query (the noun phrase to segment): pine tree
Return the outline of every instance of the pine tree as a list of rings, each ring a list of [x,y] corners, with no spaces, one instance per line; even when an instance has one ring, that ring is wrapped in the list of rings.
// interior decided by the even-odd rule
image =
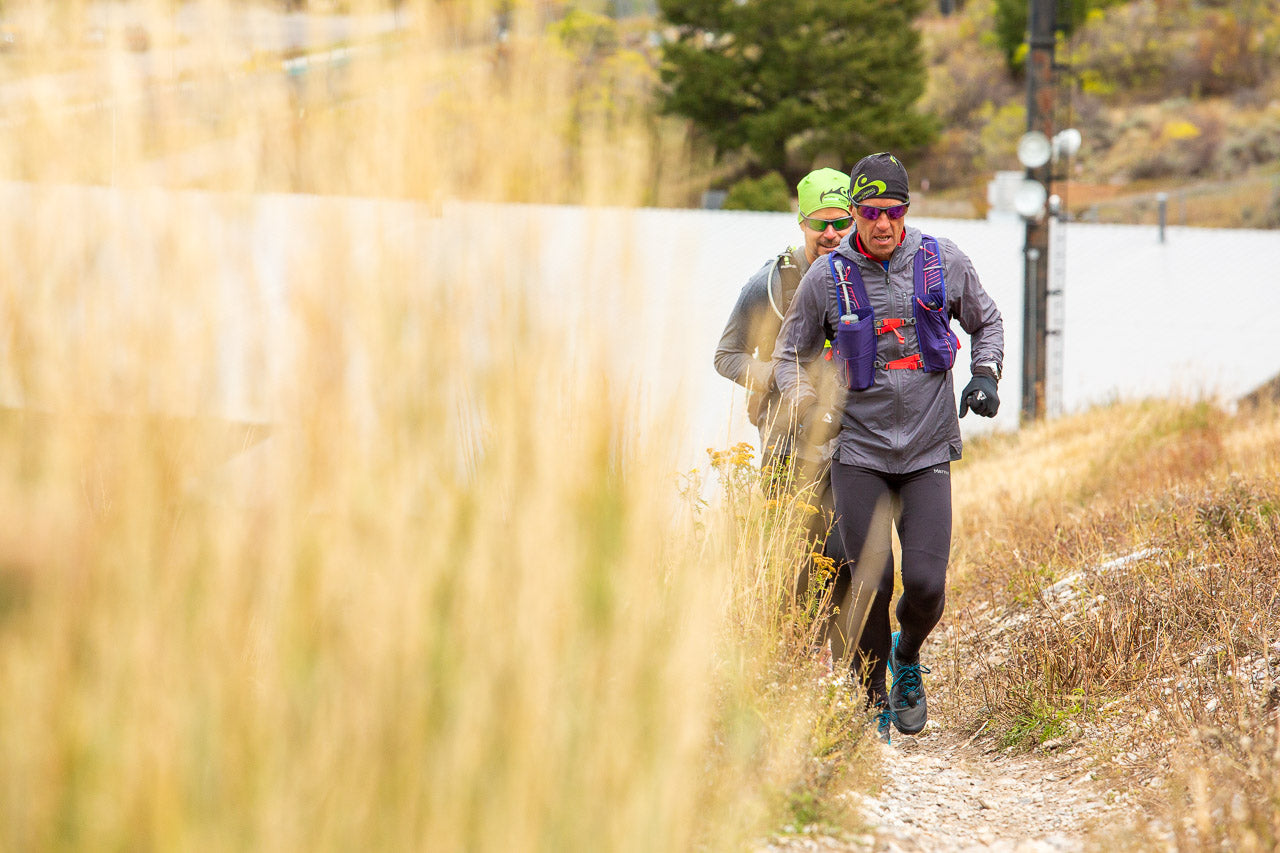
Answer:
[[[711,141],[718,156],[745,148],[753,154],[758,174],[777,169],[794,183],[820,158],[848,167],[865,154],[888,149],[907,156],[932,142],[938,133],[936,120],[915,108],[927,82],[918,32],[913,25],[924,0],[902,0],[889,4],[860,0],[659,0],[672,37],[663,46],[664,111],[689,118]]]

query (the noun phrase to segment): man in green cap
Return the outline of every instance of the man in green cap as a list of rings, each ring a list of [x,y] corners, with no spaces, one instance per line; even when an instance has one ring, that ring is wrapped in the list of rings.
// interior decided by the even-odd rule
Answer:
[[[829,436],[811,430],[802,438],[797,437],[794,420],[783,407],[773,375],[772,357],[778,332],[802,276],[817,259],[836,248],[854,226],[849,197],[850,175],[836,169],[822,168],[807,174],[797,185],[798,207],[803,243],[769,259],[746,283],[732,311],[714,356],[716,372],[748,389],[747,415],[760,431],[762,454],[761,466],[772,486],[798,488],[813,485],[815,501],[823,509],[812,521],[809,532],[814,541],[825,539],[823,553],[837,566],[837,588],[846,571],[840,571],[846,560],[838,535],[827,535],[832,521],[833,505],[829,487],[828,465],[831,441],[840,424],[832,424]],[[835,374],[831,362],[819,356],[807,366],[814,386],[836,392]],[[830,649],[838,660],[844,655],[844,642],[833,636]],[[806,571],[800,579],[800,594],[806,592],[809,581]]]

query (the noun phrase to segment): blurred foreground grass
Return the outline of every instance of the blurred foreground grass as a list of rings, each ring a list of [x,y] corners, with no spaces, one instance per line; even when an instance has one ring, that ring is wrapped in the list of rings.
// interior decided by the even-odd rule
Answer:
[[[529,303],[542,271],[529,259],[518,276],[498,274],[501,260],[537,258],[538,235],[439,227],[421,244],[351,229],[320,203],[306,221],[265,222],[255,194],[271,191],[390,196],[434,203],[452,197],[640,203],[679,172],[666,158],[681,148],[622,99],[592,100],[575,52],[542,37],[517,37],[500,61],[476,39],[492,10],[450,6],[451,20],[408,9],[396,37],[370,40],[371,59],[299,81],[259,56],[246,66],[228,7],[216,5],[202,36],[178,36],[170,4],[147,6],[152,65],[118,44],[84,49],[87,4],[6,5],[5,12],[61,36],[31,41],[10,64],[9,121],[0,167],[22,209],[0,236],[7,265],[0,286],[0,515],[0,847],[5,849],[392,850],[669,850],[740,848],[784,826],[832,819],[821,793],[858,766],[861,720],[841,687],[817,679],[791,592],[799,545],[789,516],[748,487],[705,503],[676,489],[672,448],[637,418],[630,390],[610,383],[605,331],[567,328]],[[227,239],[199,214],[208,204],[235,228],[310,229],[324,238],[312,251],[263,260],[226,256]],[[155,187],[212,191],[178,198]]]

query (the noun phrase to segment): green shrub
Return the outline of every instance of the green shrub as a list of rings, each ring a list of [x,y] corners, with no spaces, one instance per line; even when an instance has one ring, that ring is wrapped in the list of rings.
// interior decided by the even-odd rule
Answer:
[[[1140,2],[1091,13],[1073,40],[1070,61],[1080,77],[1083,90],[1098,96],[1117,95],[1155,97],[1165,94],[1169,68],[1192,49],[1187,38],[1180,38],[1173,21],[1161,16],[1160,11],[1154,4]]]
[[[772,171],[756,179],[744,178],[732,185],[722,207],[727,210],[787,211],[792,210],[791,192],[784,178],[777,171]]]
[[[1280,161],[1280,113],[1266,114],[1261,118],[1250,122],[1234,121],[1217,152],[1214,166],[1219,174],[1231,176],[1243,174],[1253,167]]]

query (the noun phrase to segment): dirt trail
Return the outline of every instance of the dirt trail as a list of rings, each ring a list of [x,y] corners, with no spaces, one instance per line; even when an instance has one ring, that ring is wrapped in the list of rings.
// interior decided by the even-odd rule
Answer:
[[[882,789],[874,795],[858,797],[865,820],[877,828],[875,840],[867,839],[859,848],[887,851],[1084,851],[1091,830],[1127,822],[1129,807],[1124,795],[1105,790],[1076,757],[1041,753],[1011,754],[936,729],[918,738],[898,737],[882,751],[885,779]]]
[[[1003,748],[981,729],[976,735],[951,729],[935,716],[919,736],[905,736],[893,730],[891,745],[877,745],[883,776],[879,789],[870,793],[846,792],[870,832],[857,838],[841,840],[814,834],[778,839],[767,850],[858,851],[862,853],[947,853],[954,851],[996,851],[1000,853],[1061,853],[1122,847],[1116,842],[1142,837],[1142,849],[1173,849],[1170,843],[1151,840],[1161,834],[1148,823],[1130,795],[1107,785],[1092,768],[1096,760],[1083,740],[1065,739],[1030,750]],[[926,644],[922,657],[939,663],[948,659],[952,632],[939,629]],[[942,676],[924,678],[935,711],[951,701]],[[1142,825],[1138,836],[1134,835],[1135,822]]]
[[[776,841],[767,851],[857,851],[861,853],[940,853],[944,851],[1015,853],[1070,853],[1107,847],[1108,837],[1129,831],[1134,807],[1126,795],[1106,788],[1089,771],[1078,753],[1008,753],[980,740],[966,739],[932,724],[917,738],[894,734],[892,745],[879,747],[884,777],[880,790],[869,794],[846,793],[872,831],[865,836],[843,840],[821,835],[799,835]]]
[[[1116,848],[1118,841],[1141,837],[1144,850],[1171,846],[1157,839],[1164,834],[1146,818],[1123,783],[1115,783],[1114,766],[1102,773],[1116,786],[1111,788],[1094,772],[1099,756],[1078,727],[1031,750],[1004,748],[981,730],[971,736],[939,725],[937,713],[919,737],[900,736],[895,730],[892,745],[882,748],[884,782],[878,793],[855,795],[865,821],[876,833],[860,848],[881,851],[1075,851]],[[995,648],[1004,642],[1001,635],[1027,615],[1016,616],[982,607],[954,610],[952,627],[934,631],[921,654],[938,664],[952,659],[957,626]],[[1071,576],[1043,590],[1044,607],[1060,605],[1075,599],[1078,576]],[[935,711],[952,703],[945,677],[935,674],[924,679]],[[1100,566],[1095,571],[1105,571],[1151,553],[1144,549]],[[971,667],[958,677],[969,681],[983,677]]]

